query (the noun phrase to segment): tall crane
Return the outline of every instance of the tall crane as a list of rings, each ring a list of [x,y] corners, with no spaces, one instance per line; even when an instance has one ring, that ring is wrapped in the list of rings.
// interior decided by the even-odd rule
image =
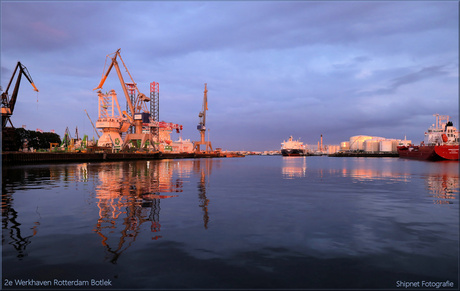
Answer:
[[[201,137],[200,141],[195,141],[194,143],[194,147],[195,151],[200,152],[201,150],[201,145],[205,145],[206,150],[205,148],[206,153],[208,153],[213,150],[212,149],[211,142],[209,141],[205,141],[206,123],[206,111],[208,110],[207,95],[208,90],[207,89],[207,85],[205,82],[205,87],[203,101],[202,110],[199,114],[199,120],[200,120],[198,125],[197,128],[200,133],[200,137]]]
[[[120,54],[120,48],[114,53],[107,55],[111,60],[109,67],[103,76],[98,86],[93,90],[102,89],[103,86],[112,68],[115,67],[130,112],[131,116],[125,111],[122,112],[129,120],[130,124],[134,125],[135,129],[135,134],[128,134],[125,138],[122,147],[123,148],[132,140],[141,140],[141,146],[142,148],[147,140],[153,145],[154,145],[153,135],[149,133],[142,133],[143,123],[150,123],[150,116],[146,103],[151,100],[144,94],[139,91]],[[117,57],[120,59],[132,82],[130,85],[134,87],[137,92],[139,92],[137,96],[134,96],[133,101],[132,101],[118,63],[117,61]]]
[[[9,121],[12,127],[14,127],[10,119],[10,118],[13,113],[18,93],[22,75],[24,75],[31,84],[36,92],[39,91],[34,84],[30,75],[26,67],[19,62],[18,62],[15,68],[12,76],[5,91],[1,95],[2,100],[1,101],[2,125],[2,129],[4,129]],[[13,81],[15,74],[19,69],[19,73],[17,77],[15,86],[13,92],[10,97],[8,94],[8,91]]]

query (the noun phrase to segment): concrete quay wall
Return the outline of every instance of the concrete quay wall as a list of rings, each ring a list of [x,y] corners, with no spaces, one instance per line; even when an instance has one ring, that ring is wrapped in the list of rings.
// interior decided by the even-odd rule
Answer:
[[[224,154],[216,153],[211,153],[207,154],[203,153],[163,153],[159,152],[151,153],[40,153],[34,152],[30,153],[24,152],[2,152],[2,164],[25,164],[32,163],[67,162],[98,162],[124,160],[144,160],[167,159],[199,158],[217,158],[228,157]]]

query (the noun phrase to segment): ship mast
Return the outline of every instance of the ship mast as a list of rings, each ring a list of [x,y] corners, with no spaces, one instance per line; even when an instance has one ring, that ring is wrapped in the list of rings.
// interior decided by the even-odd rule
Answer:
[[[436,121],[435,128],[436,130],[443,129],[443,126],[449,122],[449,116],[445,115],[433,114],[435,115],[432,115],[436,117]]]

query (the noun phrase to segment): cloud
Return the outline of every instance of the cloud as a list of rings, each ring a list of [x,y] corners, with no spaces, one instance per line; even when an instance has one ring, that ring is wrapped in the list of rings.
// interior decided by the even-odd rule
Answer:
[[[364,91],[359,93],[358,95],[365,96],[384,95],[393,94],[402,86],[422,81],[427,79],[441,77],[449,74],[450,73],[442,69],[446,67],[445,65],[442,66],[434,66],[421,68],[419,71],[415,72],[408,73],[402,76],[390,80],[388,86],[383,88],[376,89],[371,91]]]
[[[39,90],[39,119],[34,94],[22,87],[13,121],[51,129],[63,134],[66,126],[86,125],[92,131],[83,107],[87,109],[93,119],[97,119],[96,93],[91,90],[100,82],[106,56],[120,48],[123,59],[141,91],[148,94],[150,81],[160,82],[160,120],[184,124],[183,138],[197,139],[197,115],[201,108],[204,83],[208,83],[209,123],[215,143],[231,149],[250,144],[255,149],[277,148],[280,142],[291,134],[314,144],[321,133],[331,142],[339,142],[364,130],[376,135],[387,131],[401,132],[405,124],[418,124],[408,136],[424,131],[426,126],[421,120],[431,124],[433,109],[457,119],[458,96],[458,4],[451,2],[384,2],[362,1],[351,2],[271,1],[182,1],[127,1],[67,2],[2,2],[2,69],[1,84],[5,86],[18,59],[27,66]],[[116,89],[120,100],[124,103],[117,75],[112,71],[103,90]]]
[[[430,78],[441,76],[448,74],[448,72],[442,70],[444,66],[433,66],[431,67],[423,68],[417,72],[408,74],[404,76],[399,77],[393,80],[392,81],[392,86],[395,90],[396,89],[401,86],[420,81],[425,79]]]

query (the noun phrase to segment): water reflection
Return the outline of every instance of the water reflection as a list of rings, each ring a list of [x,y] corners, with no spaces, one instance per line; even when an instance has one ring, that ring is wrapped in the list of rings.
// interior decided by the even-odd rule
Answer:
[[[3,244],[7,235],[10,239],[8,245],[12,245],[17,252],[17,257],[20,259],[28,255],[26,249],[31,243],[31,238],[37,235],[40,224],[38,208],[35,211],[39,219],[27,224],[25,229],[21,229],[20,216],[13,206],[14,202],[13,193],[14,192],[11,188],[23,189],[23,183],[27,178],[30,182],[28,187],[35,188],[39,185],[43,184],[47,185],[47,182],[40,178],[43,175],[49,175],[49,169],[37,169],[31,168],[24,171],[2,171],[2,243]]]
[[[210,202],[207,196],[206,190],[207,186],[207,180],[211,173],[213,164],[211,160],[207,159],[202,160],[197,160],[195,164],[195,172],[199,172],[200,178],[198,185],[198,189],[199,207],[202,208],[203,214],[203,220],[204,228],[208,230],[209,217],[208,210],[209,202]]]
[[[27,246],[31,243],[31,238],[37,234],[40,223],[39,221],[34,222],[32,227],[30,229],[32,230],[32,234],[28,235],[24,235],[21,231],[21,223],[18,222],[18,212],[14,208],[10,206],[2,198],[2,229],[7,230],[8,228],[8,235],[11,240],[9,244],[13,246],[17,252],[17,257],[21,258],[27,255],[26,250]],[[3,234],[2,239],[3,243],[3,238],[5,234]]]
[[[408,182],[411,178],[411,174],[407,173],[400,172],[400,170],[386,169],[371,169],[362,167],[364,168],[357,168],[351,169],[343,168],[340,172],[343,177],[349,177],[353,178],[356,182],[376,181],[378,180],[383,181],[387,184],[399,182]]]
[[[65,189],[74,186],[77,193],[81,193],[82,187],[88,192],[85,200],[88,205],[97,207],[97,218],[90,229],[101,238],[101,245],[106,249],[106,259],[112,263],[116,263],[121,254],[133,244],[140,235],[145,236],[149,234],[152,241],[162,239],[160,218],[161,200],[177,198],[184,190],[184,181],[194,175],[198,175],[198,205],[203,211],[203,227],[207,230],[210,219],[208,211],[210,200],[206,189],[213,164],[209,159],[198,160],[185,160],[139,161],[104,163],[86,163],[67,165],[50,165],[26,167],[11,167],[3,170],[2,195],[2,226],[4,237],[9,237],[9,243],[17,250],[19,258],[26,256],[26,247],[31,244],[32,239],[37,233],[40,223],[37,219],[30,227],[21,223],[19,217],[23,214],[30,220],[30,213],[18,213],[14,208],[14,193],[21,190],[47,190],[61,187],[60,191],[64,193]],[[25,228],[32,229],[30,234],[23,233]],[[81,209],[79,209],[71,215],[81,215]]]
[[[240,160],[231,159],[175,160],[28,166],[9,167],[2,186],[3,222],[3,257],[5,278],[40,278],[59,276],[63,279],[111,278],[116,289],[146,288],[153,286],[162,289],[206,289],[224,286],[230,288],[272,287],[276,288],[341,287],[358,288],[377,287],[369,283],[354,285],[348,281],[341,285],[340,280],[368,282],[368,278],[378,278],[390,288],[396,280],[452,280],[459,269],[454,258],[458,253],[458,203],[458,164],[422,163],[392,159],[337,159],[325,157],[290,158],[253,156]],[[351,271],[336,280],[334,270],[347,268]],[[454,202],[453,206],[433,204],[433,200]],[[320,277],[314,286],[311,278]],[[152,274],[152,261],[157,269]],[[235,276],[244,279],[235,283]],[[334,278],[331,283],[323,278]]]
[[[306,156],[297,157],[293,156],[294,157],[282,157],[282,174],[285,179],[289,179],[300,178],[305,177],[307,166],[306,160]]]
[[[204,229],[208,228],[209,219],[208,208],[209,202],[206,191],[206,181],[211,171],[212,165],[211,160],[203,160],[183,161],[179,162],[170,160],[159,162],[146,162],[142,161],[126,163],[108,164],[97,171],[98,179],[100,183],[96,188],[97,207],[99,208],[99,218],[94,231],[101,236],[103,245],[111,256],[110,262],[115,263],[118,258],[136,239],[139,234],[143,232],[142,225],[147,222],[152,235],[151,240],[157,240],[163,237],[160,234],[161,227],[160,220],[161,200],[171,198],[178,197],[178,195],[164,195],[164,193],[176,193],[183,192],[183,177],[189,177],[192,172],[199,174],[198,191],[199,207],[203,209],[203,215]]]
[[[159,234],[161,228],[160,221],[160,200],[168,198],[177,197],[177,195],[161,195],[162,192],[181,192],[181,181],[172,182],[172,170],[167,163],[163,164],[138,161],[130,163],[114,163],[105,165],[97,170],[97,176],[100,183],[96,188],[96,204],[99,210],[99,217],[94,230],[102,239],[102,244],[107,250],[110,261],[114,263],[125,250],[131,246],[141,231],[142,226],[145,222],[150,225],[151,239],[157,240],[162,237]]]
[[[444,175],[440,175],[438,176],[430,176],[426,178],[426,186],[430,193],[430,197],[434,198],[434,204],[453,204],[453,200],[457,199],[459,191],[459,178],[457,175],[456,177]]]
[[[311,157],[283,157],[282,164],[282,174],[284,179],[304,178],[308,175],[316,175],[321,178],[325,175],[333,176],[348,177],[353,179],[353,181],[359,183],[380,182],[380,185],[388,185],[398,183],[409,183],[412,179],[420,177],[425,180],[425,185],[430,197],[434,198],[433,204],[453,204],[453,200],[458,199],[459,187],[459,175],[458,162],[421,162],[420,169],[427,169],[428,173],[421,174],[420,176],[414,175],[411,168],[406,164],[415,161],[403,161],[391,158],[384,160],[379,158],[378,167],[376,167],[376,159],[349,159],[345,161],[341,167],[320,167],[307,169],[307,163],[317,164],[318,160],[313,162]]]

